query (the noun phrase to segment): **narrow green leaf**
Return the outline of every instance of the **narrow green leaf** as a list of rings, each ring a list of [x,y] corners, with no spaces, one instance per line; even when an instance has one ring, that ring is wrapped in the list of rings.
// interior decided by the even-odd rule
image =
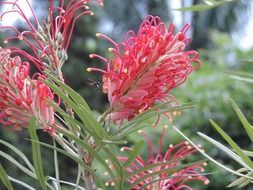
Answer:
[[[224,73],[226,73],[229,74],[231,78],[235,78],[234,79],[243,81],[252,83],[253,81],[253,77],[252,73],[245,73],[244,71],[236,72],[232,71],[228,71]],[[246,62],[249,63],[253,63],[251,62]]]
[[[141,129],[145,127],[146,126],[141,125],[143,121],[144,121],[155,116],[158,116],[159,114],[163,114],[168,112],[181,111],[183,110],[193,108],[191,107],[195,106],[195,102],[192,102],[181,105],[172,107],[170,107],[167,105],[170,103],[166,103],[157,105],[150,109],[145,111],[142,113],[138,115],[133,119],[128,122],[129,123],[124,124],[124,126],[111,135],[112,138],[116,140],[119,139],[121,139],[126,136]]]
[[[39,141],[38,137],[36,133],[36,127],[35,129],[36,121],[34,117],[30,120],[29,125],[29,134],[32,141],[31,143],[32,145],[32,154],[33,162],[35,170],[36,175],[40,185],[43,190],[46,190],[46,183],[44,174],[43,169],[42,161],[41,157],[41,153],[39,144],[34,142],[35,141]]]
[[[74,101],[64,94],[64,92],[60,88],[48,81],[44,81],[65,103],[69,105],[78,116],[81,120],[87,127],[91,129],[92,133],[91,136],[96,137],[97,140],[98,138],[102,139],[106,133],[103,128],[96,120],[91,112],[85,108],[85,106],[81,104],[76,104]],[[67,91],[66,93],[68,93]]]
[[[217,7],[220,6],[224,5],[226,3],[231,2],[236,0],[226,0],[220,1],[208,0],[204,0],[205,4],[197,4],[192,6],[180,8],[174,9],[172,10],[183,11],[206,11]]]
[[[232,98],[231,100],[230,100],[235,111],[240,120],[244,127],[246,131],[252,142],[253,142],[253,127],[247,120],[237,105]]]
[[[138,156],[139,155],[144,144],[144,141],[139,141],[141,142],[137,142],[134,147],[132,151],[131,152],[131,153],[128,157],[128,158],[123,165],[123,169],[124,168],[128,167],[135,159],[137,155]]]
[[[74,187],[75,189],[76,190],[87,190],[79,185],[77,185],[73,183],[66,181],[62,180],[58,181],[62,184],[68,185]],[[51,177],[50,176],[50,180],[55,181],[57,180],[55,179]]]
[[[246,150],[242,150],[246,156],[247,155],[249,157],[253,157],[253,152],[251,151]]]
[[[253,179],[253,178],[240,173],[229,168],[225,166],[225,165],[218,162],[207,154],[205,153],[203,149],[201,149],[192,141],[184,134],[178,129],[176,128],[178,127],[172,126],[172,129],[173,127],[175,131],[176,129],[176,133],[177,132],[184,138],[195,148],[204,156],[211,161],[217,165],[221,168],[222,168],[236,175],[245,177],[251,179]]]
[[[83,160],[77,157],[76,157],[62,149],[55,147],[49,144],[38,141],[33,141],[36,143],[40,144],[42,146],[46,147],[50,149],[55,150],[60,153],[68,157],[74,161],[78,164],[84,169],[88,171],[92,176],[94,176],[95,179],[101,187],[104,187],[104,183],[101,180],[97,175],[94,170],[94,169],[89,166],[83,162]],[[49,177],[50,179],[53,177]],[[104,189],[106,188],[102,188]]]
[[[231,137],[224,132],[213,120],[210,120],[210,121],[212,125],[227,142],[235,151],[248,166],[252,169],[253,169],[253,162],[245,155],[240,147],[233,141]]]
[[[0,162],[0,178],[5,187],[9,190],[14,190],[8,178],[8,176],[6,172],[2,166]]]
[[[76,142],[76,144],[77,144],[81,147],[88,151],[99,163],[101,163],[108,172],[112,179],[115,179],[115,177],[112,170],[109,166],[105,161],[105,159],[101,157],[97,151],[98,150],[96,150],[89,144],[83,140],[80,139],[74,135],[66,131],[59,129],[59,131],[63,134]]]
[[[0,156],[4,157],[4,158],[16,166],[25,173],[30,176],[34,178],[36,178],[36,175],[31,171],[18,162],[18,161],[9,155],[4,152],[3,153],[0,149]]]
[[[75,188],[75,190],[79,190],[78,189],[79,186],[82,173],[81,169],[82,171],[82,169],[78,164],[78,169],[76,181]]]
[[[245,167],[249,170],[253,170],[246,164],[245,164],[243,160],[236,154],[228,148],[222,144],[206,135],[202,133],[198,132],[198,136],[199,135],[203,138],[211,143],[215,146],[217,147],[225,153],[231,158],[235,160],[237,162],[244,167]]]
[[[7,142],[0,139],[0,143],[6,146],[13,151],[19,156],[20,156],[27,165],[28,166],[30,170],[34,172],[34,168],[28,158],[26,157],[24,153],[23,153],[18,149],[14,146]]]
[[[59,170],[58,156],[57,151],[56,149],[52,150],[54,151],[54,160],[55,172],[55,176],[56,180],[57,190],[61,190],[60,182],[58,181],[60,181]],[[53,142],[53,146],[56,147],[56,144],[54,139]]]
[[[247,178],[243,177],[241,177],[235,180],[226,187],[231,188],[233,188],[231,187],[237,186],[241,188],[241,184],[244,184],[246,181],[246,184],[244,185],[246,185],[251,182],[251,180]]]
[[[89,111],[91,111],[87,103],[86,102],[80,94],[79,94],[70,87],[59,80],[49,73],[47,73],[48,77],[52,80],[58,85],[66,92],[68,93],[74,102],[78,105],[82,105]]]
[[[18,184],[24,187],[25,187],[26,190],[28,189],[29,190],[36,190],[36,189],[24,182],[16,179],[10,176],[8,176],[9,180],[13,182],[14,183]]]
[[[241,189],[248,185],[248,184],[253,182],[252,180],[245,178],[245,181],[244,181],[240,184],[237,186]],[[253,176],[252,173],[247,174],[248,176],[252,177]]]
[[[195,5],[187,7],[173,9],[173,10],[180,11],[204,11],[209,10],[218,6],[217,4],[211,5],[202,4],[199,4]]]
[[[70,158],[74,161],[80,165],[85,169],[91,173],[93,175],[95,175],[94,170],[83,162],[83,160],[82,160],[77,157],[76,157],[64,150],[53,146],[52,145],[41,142],[40,141],[30,140],[31,141],[40,145],[46,147],[50,149],[55,150],[60,153]]]
[[[106,157],[110,160],[111,164],[114,166],[114,169],[117,175],[117,178],[120,180],[115,184],[117,189],[123,189],[123,185],[124,181],[123,180],[124,176],[123,169],[121,165],[121,164],[117,158],[116,154],[113,153],[110,148],[104,147],[103,146],[103,150],[106,154]],[[112,180],[115,181],[115,179]]]

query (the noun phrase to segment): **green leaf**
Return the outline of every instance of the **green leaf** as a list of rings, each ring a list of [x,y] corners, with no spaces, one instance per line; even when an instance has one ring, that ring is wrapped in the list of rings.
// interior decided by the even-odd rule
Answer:
[[[233,141],[231,137],[224,132],[213,120],[210,120],[210,121],[212,125],[227,142],[235,151],[241,158],[245,163],[246,164],[252,169],[253,169],[253,162],[249,159],[250,158],[246,156],[238,145]]]
[[[68,181],[59,180],[61,181],[58,181],[62,184],[68,185],[74,187],[75,189],[76,190],[87,190],[79,185],[72,183]],[[50,181],[51,180],[56,182],[56,179],[50,177]]]
[[[113,153],[110,148],[104,147],[103,148],[104,152],[106,153],[106,157],[110,160],[111,163],[114,167],[114,169],[117,175],[117,178],[120,180],[116,183],[116,178],[112,180],[115,182],[115,184],[117,189],[123,189],[123,182],[124,182],[123,180],[124,176],[123,169],[121,165],[121,164],[117,158],[116,154]]]
[[[248,82],[253,83],[253,75],[250,73],[240,72],[242,71],[238,72],[229,71],[225,72],[230,75],[230,77],[235,79],[238,80]],[[247,62],[250,63],[252,62]]]
[[[235,0],[226,0],[220,1],[208,0],[204,0],[205,4],[197,4],[192,6],[180,8],[174,9],[172,10],[183,11],[204,11],[212,9],[216,7],[224,5],[226,3],[234,1]]]
[[[5,187],[9,190],[14,190],[8,178],[8,176],[6,172],[2,166],[0,162],[0,178]]]
[[[242,188],[250,183],[252,180],[244,177],[241,177],[235,180],[226,187],[230,188],[235,186],[239,186],[237,187]],[[251,174],[246,174],[250,177],[252,177],[252,172]]]
[[[132,151],[131,152],[131,153],[128,157],[128,158],[123,165],[123,169],[124,168],[128,167],[135,159],[137,155],[138,156],[139,155],[144,144],[144,141],[139,141],[141,142],[137,142],[134,147]]]
[[[13,151],[19,156],[22,158],[29,168],[30,170],[34,172],[34,168],[29,160],[25,155],[24,153],[23,153],[18,149],[14,146],[7,142],[2,140],[0,140],[0,143],[6,146]]]
[[[33,141],[36,143],[40,144],[42,146],[46,147],[50,149],[55,150],[60,153],[70,158],[78,164],[84,169],[88,171],[91,175],[93,175],[95,179],[101,187],[104,187],[104,185],[100,178],[99,179],[94,171],[95,170],[83,162],[83,160],[79,158],[74,156],[70,153],[69,153],[66,151],[57,147],[55,147],[49,144],[38,141]],[[52,177],[48,177],[51,179],[52,179]],[[56,180],[55,178],[54,180]]]
[[[39,141],[38,137],[36,133],[36,127],[35,129],[36,121],[34,117],[30,120],[29,125],[29,134],[32,141],[32,154],[33,162],[35,170],[36,175],[40,185],[43,190],[46,190],[46,183],[44,174],[43,169],[41,155],[40,147],[39,144],[34,142],[35,141]]]
[[[204,150],[199,148],[196,144],[192,141],[184,134],[178,129],[176,128],[178,127],[172,126],[176,132],[177,132],[184,138],[195,148],[204,156],[211,161],[217,165],[221,168],[222,168],[236,175],[245,177],[251,179],[253,179],[253,178],[250,177],[235,171],[225,166],[225,165],[218,162],[210,156],[204,152]]]
[[[27,168],[25,167],[21,164],[15,159],[9,155],[4,152],[3,153],[0,149],[0,156],[4,157],[4,158],[16,166],[25,173],[30,176],[34,178],[36,178],[36,175],[31,171]]]
[[[249,157],[253,157],[253,152],[252,151],[244,150],[243,149],[244,154],[248,156]]]
[[[10,176],[8,176],[9,180],[13,182],[14,183],[18,184],[24,187],[26,188],[24,189],[32,190],[36,190],[36,189],[24,182],[14,178]]]
[[[168,103],[159,104],[152,107],[152,108],[145,111],[141,113],[127,123],[120,129],[118,129],[115,133],[111,135],[113,139],[118,140],[116,139],[121,139],[126,136],[141,129],[145,127],[145,126],[141,125],[143,126],[139,125],[146,120],[155,116],[159,116],[158,115],[170,112],[179,111],[186,110],[184,109],[189,109],[195,106],[195,102],[192,102],[177,106],[171,107],[169,107],[170,102],[166,102]]]
[[[213,5],[200,4],[196,4],[198,5],[195,5],[187,7],[173,9],[173,10],[180,11],[204,11],[209,10],[218,6],[217,4]]]
[[[88,109],[85,107],[87,106],[80,103],[78,103],[78,104],[73,101],[73,97],[69,97],[62,91],[65,90],[67,94],[71,92],[68,91],[67,85],[66,85],[62,83],[61,86],[63,88],[64,86],[64,89],[61,89],[55,84],[54,84],[51,82],[44,80],[45,84],[47,84],[63,101],[69,106],[73,109],[73,110],[78,116],[84,124],[85,125],[89,128],[90,128],[91,133],[90,135],[97,139],[102,139],[107,135],[105,131],[102,126],[98,123],[94,117],[92,112]],[[52,80],[56,80],[58,79],[54,79]],[[99,142],[96,143],[99,144]]]
[[[96,149],[93,148],[95,147],[91,147],[91,145],[86,142],[85,141],[80,139],[74,135],[67,131],[66,131],[59,129],[59,131],[67,137],[75,141],[75,143],[79,145],[79,146],[83,148],[91,154],[97,161],[101,163],[108,172],[112,179],[115,179],[115,177],[112,170],[109,166],[105,161],[105,159],[100,156]]]
[[[198,136],[199,135],[203,138],[211,143],[217,147],[233,159],[237,162],[244,167],[245,167],[249,170],[251,170],[251,168],[246,164],[244,162],[240,157],[228,148],[222,144],[213,139],[206,135],[202,133],[198,132]]]
[[[235,111],[240,120],[244,127],[246,131],[252,142],[253,142],[253,127],[247,120],[237,105],[233,100],[232,98],[231,100],[230,100]]]
[[[78,105],[82,105],[89,111],[91,111],[88,105],[84,99],[83,100],[82,96],[75,91],[70,87],[59,80],[52,75],[48,73],[47,72],[47,76],[51,79],[58,85],[66,92],[68,93],[74,102]]]
[[[95,175],[94,170],[83,162],[83,160],[82,160],[77,157],[76,157],[64,150],[53,146],[49,144],[34,140],[29,140],[40,145],[46,147],[50,149],[55,150],[60,153],[70,158],[74,161],[80,165],[85,169],[91,173],[93,175]]]
[[[58,156],[57,151],[56,149],[52,150],[54,151],[54,160],[55,174],[57,189],[57,190],[61,190],[60,184],[59,180],[60,182],[59,169]],[[53,141],[53,146],[56,147],[56,144],[54,138]]]

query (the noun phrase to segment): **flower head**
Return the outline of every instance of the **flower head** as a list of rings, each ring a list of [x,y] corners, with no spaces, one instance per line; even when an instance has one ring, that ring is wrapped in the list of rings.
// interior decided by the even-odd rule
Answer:
[[[106,69],[104,70],[96,68],[88,68],[88,71],[99,71],[103,73],[103,92],[108,94],[108,98],[110,103],[111,115],[111,120],[115,122],[125,119],[129,120],[139,113],[152,107],[156,101],[166,102],[171,98],[168,94],[171,89],[183,83],[195,67],[191,64],[194,63],[199,64],[198,53],[195,51],[185,51],[185,47],[190,42],[190,38],[186,38],[186,33],[190,26],[187,23],[178,33],[174,34],[174,25],[170,23],[169,27],[166,27],[159,17],[148,16],[141,25],[137,35],[132,32],[128,32],[124,41],[118,44],[106,36],[98,33],[97,35],[110,41],[115,46],[108,49],[113,53],[113,57],[111,59],[107,59],[92,53],[91,58],[97,57],[103,60],[106,65]]]
[[[19,130],[24,127],[28,127],[28,123],[30,119],[34,116],[36,117],[37,121],[45,127],[48,124],[54,124],[54,112],[52,107],[48,105],[47,100],[53,100],[54,96],[49,87],[42,83],[38,80],[30,78],[30,64],[27,62],[22,62],[19,56],[14,57],[10,57],[11,51],[6,49],[0,49],[0,123],[6,126],[10,126],[14,128],[14,130]]]
[[[184,141],[178,144],[172,145],[171,144],[164,154],[162,153],[163,145],[163,140],[165,133],[166,129],[164,128],[161,135],[159,143],[159,148],[157,154],[154,154],[153,144],[150,138],[143,132],[141,132],[146,139],[149,145],[149,156],[147,160],[143,159],[141,156],[137,156],[132,164],[125,169],[131,176],[128,180],[129,184],[137,183],[131,190],[137,190],[141,188],[148,190],[177,190],[186,189],[193,190],[187,183],[191,181],[201,181],[205,184],[209,183],[208,179],[200,173],[204,171],[203,165],[207,164],[202,162],[189,165],[178,169],[173,168],[180,166],[180,164],[197,151],[186,142]],[[119,157],[118,159],[123,162],[127,161],[129,157]],[[143,167],[151,166],[151,164],[157,164],[157,166],[149,167],[150,169],[142,170]],[[125,151],[131,151],[132,148],[124,147],[120,150]],[[160,171],[157,175],[148,175]],[[136,174],[131,175],[134,171]],[[158,181],[152,181],[156,179]]]
[[[8,1],[0,2],[0,5],[8,5],[12,8],[0,14],[0,20],[7,19],[10,13],[12,14],[15,13],[19,16],[19,18],[25,22],[27,29],[23,31],[19,30],[13,26],[0,26],[1,29],[7,29],[11,31],[11,33],[16,35],[7,37],[4,41],[6,44],[10,41],[15,40],[19,40],[24,42],[32,52],[31,54],[15,46],[13,47],[8,47],[8,49],[12,49],[12,53],[18,54],[23,56],[36,66],[42,72],[45,68],[54,71],[54,73],[58,73],[62,66],[64,62],[68,59],[67,52],[76,22],[81,16],[86,15],[93,15],[93,12],[89,10],[88,3],[92,1],[96,2],[100,5],[103,5],[103,0],[71,0],[66,3],[66,0],[61,0],[59,6],[55,6],[53,0],[48,0],[49,4],[48,19],[40,23],[31,5],[28,0],[25,0],[21,3],[27,3],[30,10],[25,10],[19,5],[19,0]],[[30,20],[27,15],[27,11],[32,13],[32,17]]]

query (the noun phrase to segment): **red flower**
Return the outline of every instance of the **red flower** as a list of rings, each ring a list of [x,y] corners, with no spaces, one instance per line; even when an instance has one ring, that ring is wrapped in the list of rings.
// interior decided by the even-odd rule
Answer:
[[[104,70],[96,68],[88,68],[88,71],[99,71],[103,73],[103,92],[108,94],[108,98],[110,103],[111,116],[111,120],[115,122],[121,122],[125,119],[129,120],[134,117],[139,113],[152,107],[156,101],[166,102],[172,98],[168,94],[171,89],[183,83],[194,68],[192,64],[194,62],[198,67],[199,63],[198,54],[196,51],[185,51],[185,47],[190,42],[190,38],[186,38],[186,33],[190,26],[187,23],[178,33],[174,35],[174,25],[171,23],[167,29],[163,22],[157,17],[148,16],[141,25],[136,36],[132,31],[128,32],[124,41],[118,44],[106,36],[98,33],[97,36],[107,39],[115,46],[109,50],[113,52],[113,59],[107,59],[95,54],[91,54],[91,58],[97,57],[103,60],[106,65],[106,69]]]
[[[59,6],[54,6],[53,0],[49,0],[49,5],[48,20],[44,20],[43,23],[39,23],[38,19],[33,9],[28,0],[24,3],[27,3],[30,10],[23,10],[18,4],[19,0],[14,0],[12,1],[8,1],[0,2],[0,5],[10,5],[12,8],[0,14],[0,21],[4,19],[8,19],[9,13],[16,13],[27,25],[28,29],[24,31],[20,31],[12,26],[0,26],[0,28],[5,29],[10,29],[12,34],[14,32],[17,36],[11,36],[5,39],[5,44],[12,40],[20,40],[24,42],[29,48],[33,52],[31,54],[17,47],[8,47],[8,49],[11,49],[13,54],[19,53],[21,55],[25,57],[32,63],[41,71],[46,68],[53,70],[57,73],[61,68],[63,64],[67,59],[67,50],[69,46],[75,24],[77,20],[83,15],[93,15],[93,12],[89,10],[88,2],[93,0],[69,0],[66,4],[64,0],[59,1],[61,2]],[[27,11],[30,11],[32,14],[32,20],[30,21],[26,14]],[[93,1],[101,5],[103,4],[103,0],[95,0]]]
[[[142,156],[137,156],[132,164],[125,169],[131,175],[132,173],[137,171],[152,164],[162,164],[143,171],[137,172],[137,174],[132,175],[128,180],[129,184],[134,184],[137,180],[141,180],[131,189],[133,190],[137,190],[145,186],[144,190],[177,190],[186,189],[193,190],[187,183],[191,181],[201,181],[205,184],[209,183],[208,179],[200,173],[204,171],[202,165],[205,165],[206,163],[201,162],[190,165],[174,171],[172,172],[173,168],[181,165],[183,160],[185,164],[185,159],[189,157],[198,151],[192,147],[186,142],[184,141],[178,144],[169,146],[165,153],[162,153],[163,149],[163,139],[167,128],[164,128],[161,135],[159,143],[159,148],[157,153],[155,156],[152,140],[143,132],[141,132],[146,139],[149,145],[149,158],[146,160],[141,157]],[[123,162],[129,158],[127,157],[119,157],[118,159]],[[146,176],[159,171],[163,172],[153,176]],[[131,151],[131,148],[123,147],[122,151],[126,150]],[[167,169],[172,171],[163,171],[161,170],[165,170]],[[153,181],[158,179],[158,181],[151,182]],[[171,163],[164,163],[169,162]]]
[[[0,49],[0,123],[6,126],[10,126],[14,128],[14,130],[19,130],[24,127],[28,127],[28,123],[32,116],[36,117],[38,124],[42,124],[42,127],[47,127],[47,124],[54,124],[54,112],[52,107],[48,105],[47,100],[53,100],[54,96],[49,87],[37,80],[29,77],[30,68],[30,64],[27,62],[22,62],[18,56],[12,58],[10,57],[11,51],[6,49]]]

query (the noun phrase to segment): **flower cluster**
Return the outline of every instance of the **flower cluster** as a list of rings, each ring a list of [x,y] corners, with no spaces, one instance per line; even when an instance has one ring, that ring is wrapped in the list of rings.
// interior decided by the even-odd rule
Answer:
[[[149,146],[149,156],[148,160],[143,159],[141,156],[137,156],[132,164],[126,168],[126,170],[131,176],[128,180],[129,184],[138,183],[131,190],[137,190],[141,188],[148,190],[171,190],[192,189],[187,183],[191,181],[201,181],[205,184],[209,183],[208,179],[200,173],[204,171],[203,165],[207,163],[201,162],[193,164],[177,169],[175,168],[180,166],[185,159],[189,157],[193,154],[197,152],[197,150],[189,145],[189,143],[184,141],[178,144],[172,145],[171,144],[164,154],[162,153],[163,149],[163,139],[167,128],[164,128],[161,134],[158,151],[156,155],[154,153],[153,143],[149,137],[142,131],[141,132],[146,139]],[[127,161],[129,157],[119,157],[118,159],[123,162]],[[124,147],[120,150],[125,151],[131,151],[132,149],[128,147]],[[157,166],[150,167],[150,169],[143,170],[142,168],[147,167],[153,164],[157,164]],[[135,172],[139,170],[136,174],[131,175],[134,171]],[[148,175],[153,174],[158,171],[157,175]]]
[[[37,79],[31,79],[29,75],[30,73],[30,64],[27,62],[22,62],[19,56],[14,57],[10,57],[11,50],[5,49],[0,49],[0,123],[6,126],[12,126],[15,130],[19,130],[24,127],[28,127],[28,123],[32,116],[36,117],[38,123],[43,125],[44,128],[48,124],[54,124],[54,112],[52,107],[48,105],[47,100],[53,100],[54,96],[49,87],[42,83]]]
[[[37,67],[41,71],[48,69],[54,71],[54,73],[59,74],[63,64],[68,58],[67,54],[67,50],[69,46],[73,31],[75,25],[77,20],[83,15],[93,15],[93,12],[89,10],[87,3],[91,2],[93,0],[71,0],[67,3],[63,0],[61,2],[59,6],[54,6],[53,0],[49,0],[49,5],[48,20],[44,20],[43,23],[40,23],[30,4],[27,0],[22,3],[26,3],[31,10],[26,10],[22,9],[18,4],[19,0],[15,0],[17,1],[9,2],[5,1],[0,3],[0,5],[10,5],[12,8],[6,11],[0,15],[0,21],[4,19],[8,18],[9,14],[16,13],[20,18],[24,20],[28,29],[24,31],[20,31],[16,28],[12,26],[0,26],[1,29],[7,29],[16,34],[15,36],[10,36],[6,38],[4,42],[7,44],[9,41],[16,40],[21,40],[28,46],[32,53],[28,53],[25,51],[15,46],[7,48],[11,49],[13,53],[18,53],[25,57]],[[32,21],[26,15],[26,11],[30,11],[32,14]],[[102,0],[95,0],[93,1],[100,5],[104,5]]]
[[[158,17],[148,16],[141,25],[136,36],[132,31],[128,32],[124,41],[118,44],[106,36],[98,33],[97,36],[108,40],[115,46],[108,49],[113,52],[113,59],[107,59],[95,54],[91,54],[90,57],[93,58],[97,57],[104,61],[106,65],[106,69],[104,70],[96,68],[88,68],[88,71],[99,71],[103,73],[103,92],[108,94],[108,98],[110,103],[111,115],[110,119],[115,122],[125,119],[129,120],[136,116],[139,113],[152,107],[156,101],[168,102],[172,98],[168,94],[171,89],[183,83],[194,68],[193,63],[199,64],[198,53],[195,51],[185,51],[186,45],[190,42],[190,38],[186,38],[186,33],[190,26],[187,24],[176,34],[174,34],[174,25],[171,23],[167,29],[164,23]]]

